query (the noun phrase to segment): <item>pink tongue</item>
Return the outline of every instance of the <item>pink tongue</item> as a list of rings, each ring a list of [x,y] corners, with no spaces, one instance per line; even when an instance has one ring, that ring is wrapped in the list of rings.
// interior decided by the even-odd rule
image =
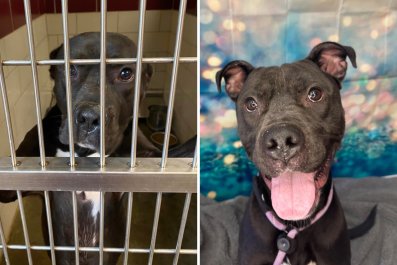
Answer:
[[[289,172],[285,172],[271,180],[271,192],[272,206],[279,217],[285,220],[298,220],[305,219],[309,213],[315,202],[315,191],[316,191],[314,179],[314,173]]]

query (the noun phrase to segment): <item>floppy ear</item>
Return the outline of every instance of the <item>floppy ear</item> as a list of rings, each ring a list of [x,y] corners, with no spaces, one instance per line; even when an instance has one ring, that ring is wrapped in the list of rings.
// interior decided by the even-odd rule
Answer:
[[[63,45],[60,46],[52,51],[51,51],[50,55],[50,59],[56,59],[59,51],[62,49],[63,49]],[[49,70],[50,74],[50,77],[55,80],[56,68],[56,66],[55,65],[51,65]]]
[[[151,64],[145,64],[143,65],[144,75],[148,83],[150,81],[153,74],[153,68]]]
[[[356,61],[356,55],[355,51],[352,47],[348,46],[344,46],[340,44],[333,42],[323,42],[314,47],[310,53],[307,58],[308,59],[314,62],[319,66],[322,71],[327,73],[333,76],[340,81],[344,80],[348,66],[346,59],[348,56],[354,68],[357,68]]]
[[[146,90],[147,90],[151,79],[154,71],[153,72],[153,68],[151,64],[142,64],[142,70],[141,89],[140,96],[140,100],[141,102],[146,95]]]
[[[225,89],[230,98],[234,101],[236,101],[238,97],[249,74],[254,68],[251,64],[245,61],[241,60],[237,60],[229,63],[221,70],[216,73],[216,81],[217,87],[219,92],[221,92],[221,86],[222,78],[224,78],[226,85]]]

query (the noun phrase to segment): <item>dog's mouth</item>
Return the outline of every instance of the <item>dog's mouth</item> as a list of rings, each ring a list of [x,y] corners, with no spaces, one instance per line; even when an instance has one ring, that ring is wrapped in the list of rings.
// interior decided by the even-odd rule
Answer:
[[[333,155],[331,152],[316,171],[306,173],[304,172],[292,171],[288,169],[284,171],[280,174],[274,177],[263,176],[265,182],[271,193],[271,198],[272,206],[278,217],[286,221],[294,221],[305,220],[311,217],[316,211],[319,205],[321,192],[329,177],[330,168]]]

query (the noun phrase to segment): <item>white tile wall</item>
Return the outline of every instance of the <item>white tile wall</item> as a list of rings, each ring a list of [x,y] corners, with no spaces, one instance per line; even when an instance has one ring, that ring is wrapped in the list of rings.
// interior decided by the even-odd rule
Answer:
[[[28,65],[23,67],[7,66],[4,69],[4,74],[11,115],[11,119],[14,131],[14,136],[16,147],[21,142],[26,132],[34,126],[35,122],[35,113],[34,104],[31,98],[27,97],[29,93],[33,95],[31,69]],[[26,26],[23,26],[6,36],[0,40],[0,54],[2,59],[29,59],[27,36]],[[45,16],[40,16],[32,22],[35,45],[36,57],[39,59],[47,58],[48,52],[47,28]],[[15,203],[0,204],[0,216],[7,239],[9,236],[17,208]],[[0,110],[0,156],[10,156],[7,132],[2,104]],[[40,69],[39,66],[38,73],[40,80],[40,88],[44,88],[48,81],[48,69]],[[43,95],[42,102],[42,109],[46,109],[49,104],[49,93],[47,88],[41,94]]]

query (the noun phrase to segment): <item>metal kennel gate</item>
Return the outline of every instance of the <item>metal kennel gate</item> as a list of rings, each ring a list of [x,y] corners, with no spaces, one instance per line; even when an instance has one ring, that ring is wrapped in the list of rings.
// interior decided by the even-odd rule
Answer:
[[[186,0],[180,0],[174,57],[142,58],[146,0],[140,0],[138,41],[136,58],[128,58],[106,59],[106,24],[107,0],[101,0],[101,22],[100,26],[101,38],[101,51],[99,59],[70,59],[68,32],[68,0],[62,0],[62,20],[63,24],[64,60],[36,60],[29,0],[24,0],[25,15],[29,46],[30,60],[12,60],[0,61],[0,85],[11,154],[11,158],[0,158],[0,189],[17,191],[18,201],[24,235],[25,245],[7,245],[0,219],[0,232],[1,246],[6,264],[10,265],[8,250],[26,250],[29,265],[33,264],[31,250],[50,251],[52,264],[55,265],[55,251],[74,251],[77,265],[79,264],[79,251],[99,252],[99,264],[103,264],[103,252],[124,252],[123,265],[128,263],[128,253],[149,253],[148,264],[152,264],[154,253],[170,254],[174,255],[173,264],[177,264],[180,254],[197,255],[197,249],[182,249],[182,241],[192,194],[197,194],[197,146],[194,159],[178,158],[167,158],[178,69],[179,63],[197,63],[197,57],[180,57],[181,43],[184,18],[186,10]],[[131,154],[131,158],[105,158],[105,149],[104,118],[105,112],[105,78],[106,64],[122,64],[124,63],[136,63],[135,88],[140,88],[142,63],[173,63],[164,142],[161,160],[154,158],[143,158],[138,163],[136,157],[139,101],[140,89],[135,89]],[[45,157],[41,109],[37,70],[37,65],[64,65],[65,69],[69,136],[69,142],[74,144],[71,106],[70,64],[100,64],[100,155],[99,162],[94,158],[74,158],[74,145],[70,144],[70,158],[49,158]],[[32,72],[40,152],[40,158],[30,158],[16,157],[10,113],[7,96],[3,66],[14,66],[31,65]],[[125,237],[124,248],[104,248],[104,196],[105,192],[128,192],[127,223]],[[130,248],[129,244],[133,199],[133,192],[156,192],[157,196],[150,247],[146,248]],[[79,247],[78,232],[76,191],[100,191],[100,222],[99,247]],[[186,194],[179,231],[175,248],[169,249],[155,249],[157,229],[163,192]],[[72,195],[75,246],[55,246],[54,242],[49,191],[70,191]],[[38,246],[30,244],[21,190],[44,191],[49,238],[49,246]]]

